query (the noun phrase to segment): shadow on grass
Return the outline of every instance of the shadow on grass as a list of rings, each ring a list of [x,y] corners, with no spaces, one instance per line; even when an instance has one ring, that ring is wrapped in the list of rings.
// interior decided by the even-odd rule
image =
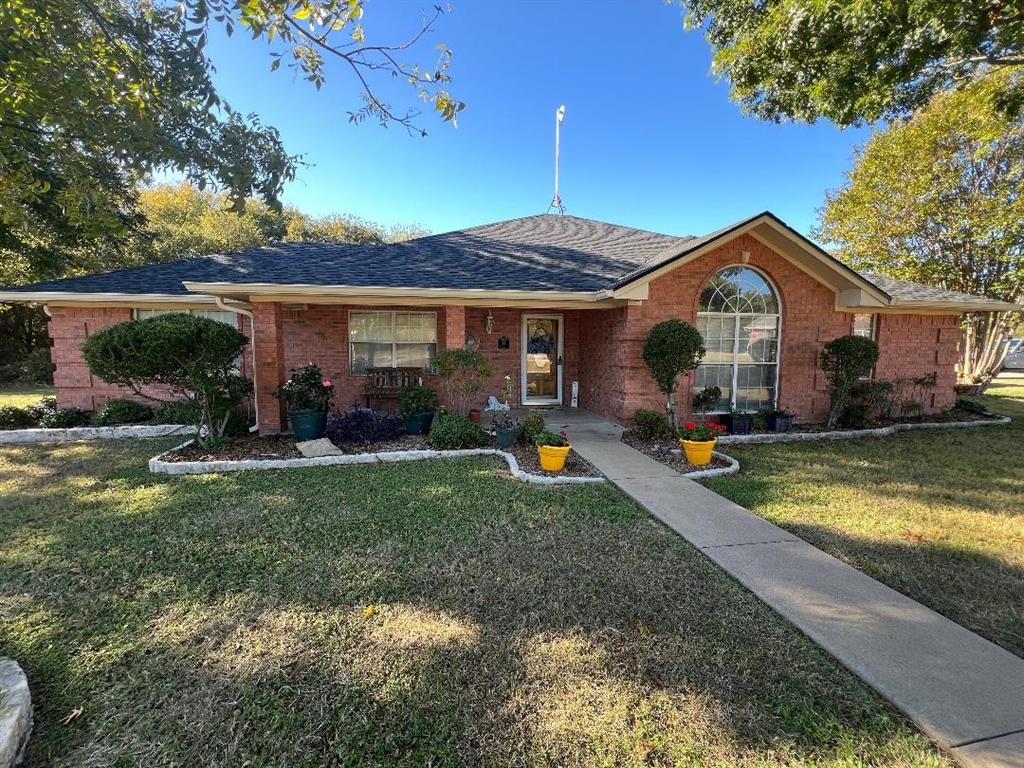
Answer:
[[[497,461],[470,461],[154,479],[128,451],[116,446],[92,454],[97,482],[38,485],[5,511],[7,544],[0,556],[3,649],[23,661],[37,695],[39,724],[28,765],[139,763],[299,765],[593,764],[837,762],[916,765],[941,763],[927,743],[847,673],[689,546],[604,486],[557,490],[510,483]],[[60,451],[39,455],[41,464],[62,460]]]

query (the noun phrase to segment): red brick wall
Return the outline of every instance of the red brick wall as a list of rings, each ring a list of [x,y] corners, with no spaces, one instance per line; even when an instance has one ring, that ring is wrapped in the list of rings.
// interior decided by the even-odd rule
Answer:
[[[643,342],[651,326],[674,317],[695,324],[701,290],[720,269],[742,262],[742,251],[749,252],[749,265],[763,271],[776,286],[782,307],[782,327],[778,399],[780,407],[794,412],[801,421],[821,421],[826,415],[829,401],[827,383],[817,364],[824,342],[852,332],[853,314],[834,311],[835,293],[751,236],[743,235],[651,282],[649,300],[622,308],[585,314],[579,341],[587,360],[581,371],[581,407],[627,424],[638,407],[662,409],[665,404],[641,358]],[[954,403],[957,319],[949,316],[883,315],[878,338],[882,356],[877,373],[878,378],[918,377],[937,370],[939,379],[929,411],[945,409]],[[690,413],[692,374],[683,378],[675,401],[680,414]]]

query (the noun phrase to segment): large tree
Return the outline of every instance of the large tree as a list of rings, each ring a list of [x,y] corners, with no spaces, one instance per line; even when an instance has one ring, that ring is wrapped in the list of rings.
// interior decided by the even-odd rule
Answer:
[[[791,119],[811,122],[823,116],[842,126],[905,115],[926,104],[934,94],[964,83],[988,68],[1018,68],[1024,65],[1024,7],[1019,0],[683,0],[688,28],[703,27],[714,50],[713,71],[728,78],[734,98],[755,115],[772,120]],[[1000,94],[998,107],[1013,115],[1024,103],[1024,90],[1018,81],[1012,90]]]
[[[844,187],[828,194],[815,235],[837,247],[838,256],[858,269],[1018,303],[1024,302],[1024,130],[1024,119],[1008,117],[994,106],[1013,76],[1005,72],[985,77],[964,88],[940,94],[914,116],[877,133],[859,150]],[[1008,331],[1021,319],[1016,313],[986,313],[967,317],[960,370],[963,381],[986,382],[1002,363]]]

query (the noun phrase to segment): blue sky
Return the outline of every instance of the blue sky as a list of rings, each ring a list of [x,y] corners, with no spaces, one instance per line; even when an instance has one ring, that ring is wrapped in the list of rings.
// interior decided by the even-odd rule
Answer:
[[[313,214],[349,213],[386,224],[416,222],[438,232],[546,211],[551,196],[554,112],[560,103],[567,107],[562,136],[561,191],[568,213],[673,234],[699,234],[768,208],[799,230],[807,233],[827,190],[840,184],[855,145],[867,139],[867,130],[839,130],[828,123],[776,125],[745,116],[729,98],[727,85],[709,75],[711,53],[701,34],[684,32],[679,8],[654,0],[623,2],[491,2],[487,0],[452,0],[453,8],[414,57],[424,64],[434,60],[433,46],[442,41],[454,50],[452,93],[467,104],[456,129],[425,113],[426,138],[410,137],[401,127],[381,128],[374,123],[349,125],[346,113],[360,104],[356,79],[342,66],[330,66],[327,84],[320,92],[285,68],[269,72],[268,46],[242,32],[229,39],[218,31],[209,43],[220,93],[238,110],[255,112],[279,129],[288,149],[310,163],[286,189],[285,201]],[[431,3],[368,1],[364,21],[368,43],[395,42],[415,31]],[[398,83],[383,81],[382,91],[397,108],[414,103],[415,93]]]

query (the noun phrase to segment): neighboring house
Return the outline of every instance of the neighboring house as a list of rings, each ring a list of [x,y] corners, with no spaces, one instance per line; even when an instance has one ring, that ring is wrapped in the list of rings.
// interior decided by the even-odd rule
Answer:
[[[1004,368],[1010,370],[1020,370],[1024,369],[1024,339],[1011,339],[1009,348],[1006,360],[1004,364]]]
[[[825,341],[854,333],[876,338],[882,352],[873,376],[890,380],[937,376],[925,406],[930,413],[952,406],[962,313],[1017,308],[999,301],[856,273],[767,212],[701,237],[676,237],[568,216],[538,215],[382,246],[291,244],[104,273],[4,290],[0,300],[42,303],[49,314],[59,403],[92,409],[120,392],[89,375],[78,346],[89,333],[132,317],[159,311],[201,311],[237,324],[253,339],[245,370],[254,367],[260,429],[277,432],[286,426],[281,405],[271,394],[294,367],[314,360],[336,384],[338,408],[362,401],[367,366],[429,366],[437,349],[477,346],[493,363],[494,377],[484,395],[500,393],[506,374],[515,381],[517,401],[525,405],[569,404],[575,383],[579,406],[626,424],[637,407],[661,408],[664,404],[640,356],[648,330],[663,319],[678,318],[698,326],[709,349],[701,367],[684,381],[677,400],[686,413],[694,390],[715,383],[724,393],[718,410],[784,408],[806,421],[822,420],[830,397],[817,361]]]

